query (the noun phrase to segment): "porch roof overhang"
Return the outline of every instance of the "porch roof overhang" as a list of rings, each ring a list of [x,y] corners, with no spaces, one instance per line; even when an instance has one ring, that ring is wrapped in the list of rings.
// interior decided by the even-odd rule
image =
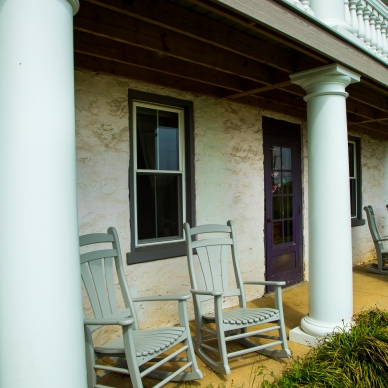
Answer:
[[[335,62],[354,70],[362,75],[361,83],[348,86],[347,110],[349,130],[388,140],[388,87],[387,66],[359,48],[351,45],[328,27],[294,9],[274,0],[222,0],[218,1],[202,0],[149,0],[145,1],[111,0],[84,0],[74,20],[74,36],[75,68],[89,70],[129,78],[208,96],[225,99],[306,120],[306,105],[303,99],[305,92],[299,86],[291,84],[289,74],[311,69]]]

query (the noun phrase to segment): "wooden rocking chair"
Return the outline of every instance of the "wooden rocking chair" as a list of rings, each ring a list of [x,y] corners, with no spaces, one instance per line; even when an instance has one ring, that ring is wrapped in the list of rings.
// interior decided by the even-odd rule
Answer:
[[[281,286],[286,284],[281,281],[252,281],[242,282],[238,261],[234,223],[228,220],[227,225],[204,225],[191,228],[188,222],[184,224],[187,249],[187,255],[195,310],[196,336],[193,341],[196,353],[206,365],[220,373],[230,374],[228,358],[251,352],[257,352],[268,356],[281,357],[291,357],[287,344],[282,304]],[[260,285],[275,286],[275,308],[247,308],[244,285]],[[194,263],[194,256],[195,250],[198,256],[206,289],[199,289]],[[222,310],[223,298],[237,296],[239,300],[239,307],[226,311]],[[228,264],[230,251],[233,263],[236,285],[236,289],[229,289]],[[212,298],[214,302],[214,314],[206,314],[202,312],[201,303]],[[245,349],[227,353],[226,342],[234,340],[247,348]],[[256,337],[266,340],[259,343],[255,343],[247,339],[247,337]],[[210,345],[208,340],[217,338],[218,348]],[[266,324],[262,327],[248,332],[248,327]],[[278,336],[268,335],[264,333],[278,331]],[[220,362],[216,361],[210,354],[219,355]],[[201,239],[193,241],[193,236],[201,235]],[[282,349],[269,349],[280,345]],[[211,328],[209,324],[215,324],[215,330]],[[228,236],[220,239],[220,234]],[[216,232],[216,236],[208,236]],[[266,325],[271,322],[275,325]],[[208,238],[203,239],[204,234]]]
[[[82,278],[95,318],[85,318],[84,323],[88,378],[88,388],[104,387],[97,383],[96,370],[102,370],[130,375],[133,388],[143,388],[142,377],[147,376],[161,380],[155,387],[159,387],[170,381],[184,381],[202,378],[202,373],[198,368],[192,345],[186,309],[186,301],[191,295],[169,296],[163,297],[157,296],[132,299],[130,295],[124,272],[117,233],[114,228],[109,228],[107,233],[88,234],[79,237],[80,247],[95,244],[99,244],[96,250],[81,254],[81,270]],[[149,330],[139,330],[133,302],[156,301],[166,301],[177,300],[180,325],[172,327],[160,328]],[[104,325],[120,325],[122,330],[122,336],[101,346],[94,346],[91,333]],[[124,304],[124,308],[120,312],[117,302],[117,287],[114,280],[114,272],[116,272]],[[116,358],[118,362],[113,366],[108,366],[96,364],[96,360],[104,356]],[[176,370],[172,372],[157,370],[166,362],[180,362]],[[187,357],[181,358],[176,357],[182,352],[186,352]],[[164,352],[180,344],[167,354]],[[147,363],[147,368],[143,367]]]
[[[388,241],[388,237],[381,237],[381,236],[376,224],[375,215],[372,206],[364,206],[365,213],[366,212],[369,229],[375,246],[377,257],[378,264],[373,263],[369,265],[366,269],[371,272],[381,274],[388,275],[388,267],[386,263],[388,260],[388,249],[384,246],[384,241]]]

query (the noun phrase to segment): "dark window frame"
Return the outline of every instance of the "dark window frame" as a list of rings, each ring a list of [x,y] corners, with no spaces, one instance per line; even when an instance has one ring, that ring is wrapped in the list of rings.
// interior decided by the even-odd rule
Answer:
[[[356,188],[357,204],[356,211],[357,217],[351,217],[351,226],[353,227],[365,225],[365,219],[363,219],[362,215],[362,182],[361,159],[361,138],[352,136],[348,136],[348,140],[355,143],[355,148],[356,170]]]
[[[130,153],[129,175],[128,179],[129,187],[130,222],[131,232],[131,252],[126,253],[127,264],[134,264],[181,256],[186,255],[186,249],[185,242],[181,241],[141,246],[136,246],[135,236],[136,222],[134,215],[136,205],[132,199],[135,198],[135,183],[136,176],[134,168],[134,158],[136,153],[134,151],[133,102],[137,101],[163,106],[183,109],[184,113],[184,131],[185,137],[184,141],[185,147],[184,151],[186,184],[185,186],[186,204],[186,221],[192,225],[195,224],[195,190],[194,179],[195,175],[194,166],[194,126],[193,103],[190,101],[139,91],[128,89],[129,119]]]

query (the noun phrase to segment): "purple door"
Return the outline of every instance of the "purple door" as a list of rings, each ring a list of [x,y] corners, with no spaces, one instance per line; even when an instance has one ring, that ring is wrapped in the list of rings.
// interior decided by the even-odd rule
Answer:
[[[303,281],[302,263],[302,223],[301,178],[300,129],[299,125],[263,117],[264,157],[265,199],[265,231],[266,253],[266,280],[285,280],[287,286]]]

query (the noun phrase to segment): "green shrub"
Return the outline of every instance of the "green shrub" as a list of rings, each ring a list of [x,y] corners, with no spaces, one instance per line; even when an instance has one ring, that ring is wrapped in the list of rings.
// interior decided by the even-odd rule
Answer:
[[[289,365],[281,377],[272,382],[264,381],[261,386],[267,388],[319,387],[350,388],[388,388],[388,312],[376,309],[365,311],[354,317],[354,324],[350,329],[344,328],[326,337],[302,359],[298,359]]]

